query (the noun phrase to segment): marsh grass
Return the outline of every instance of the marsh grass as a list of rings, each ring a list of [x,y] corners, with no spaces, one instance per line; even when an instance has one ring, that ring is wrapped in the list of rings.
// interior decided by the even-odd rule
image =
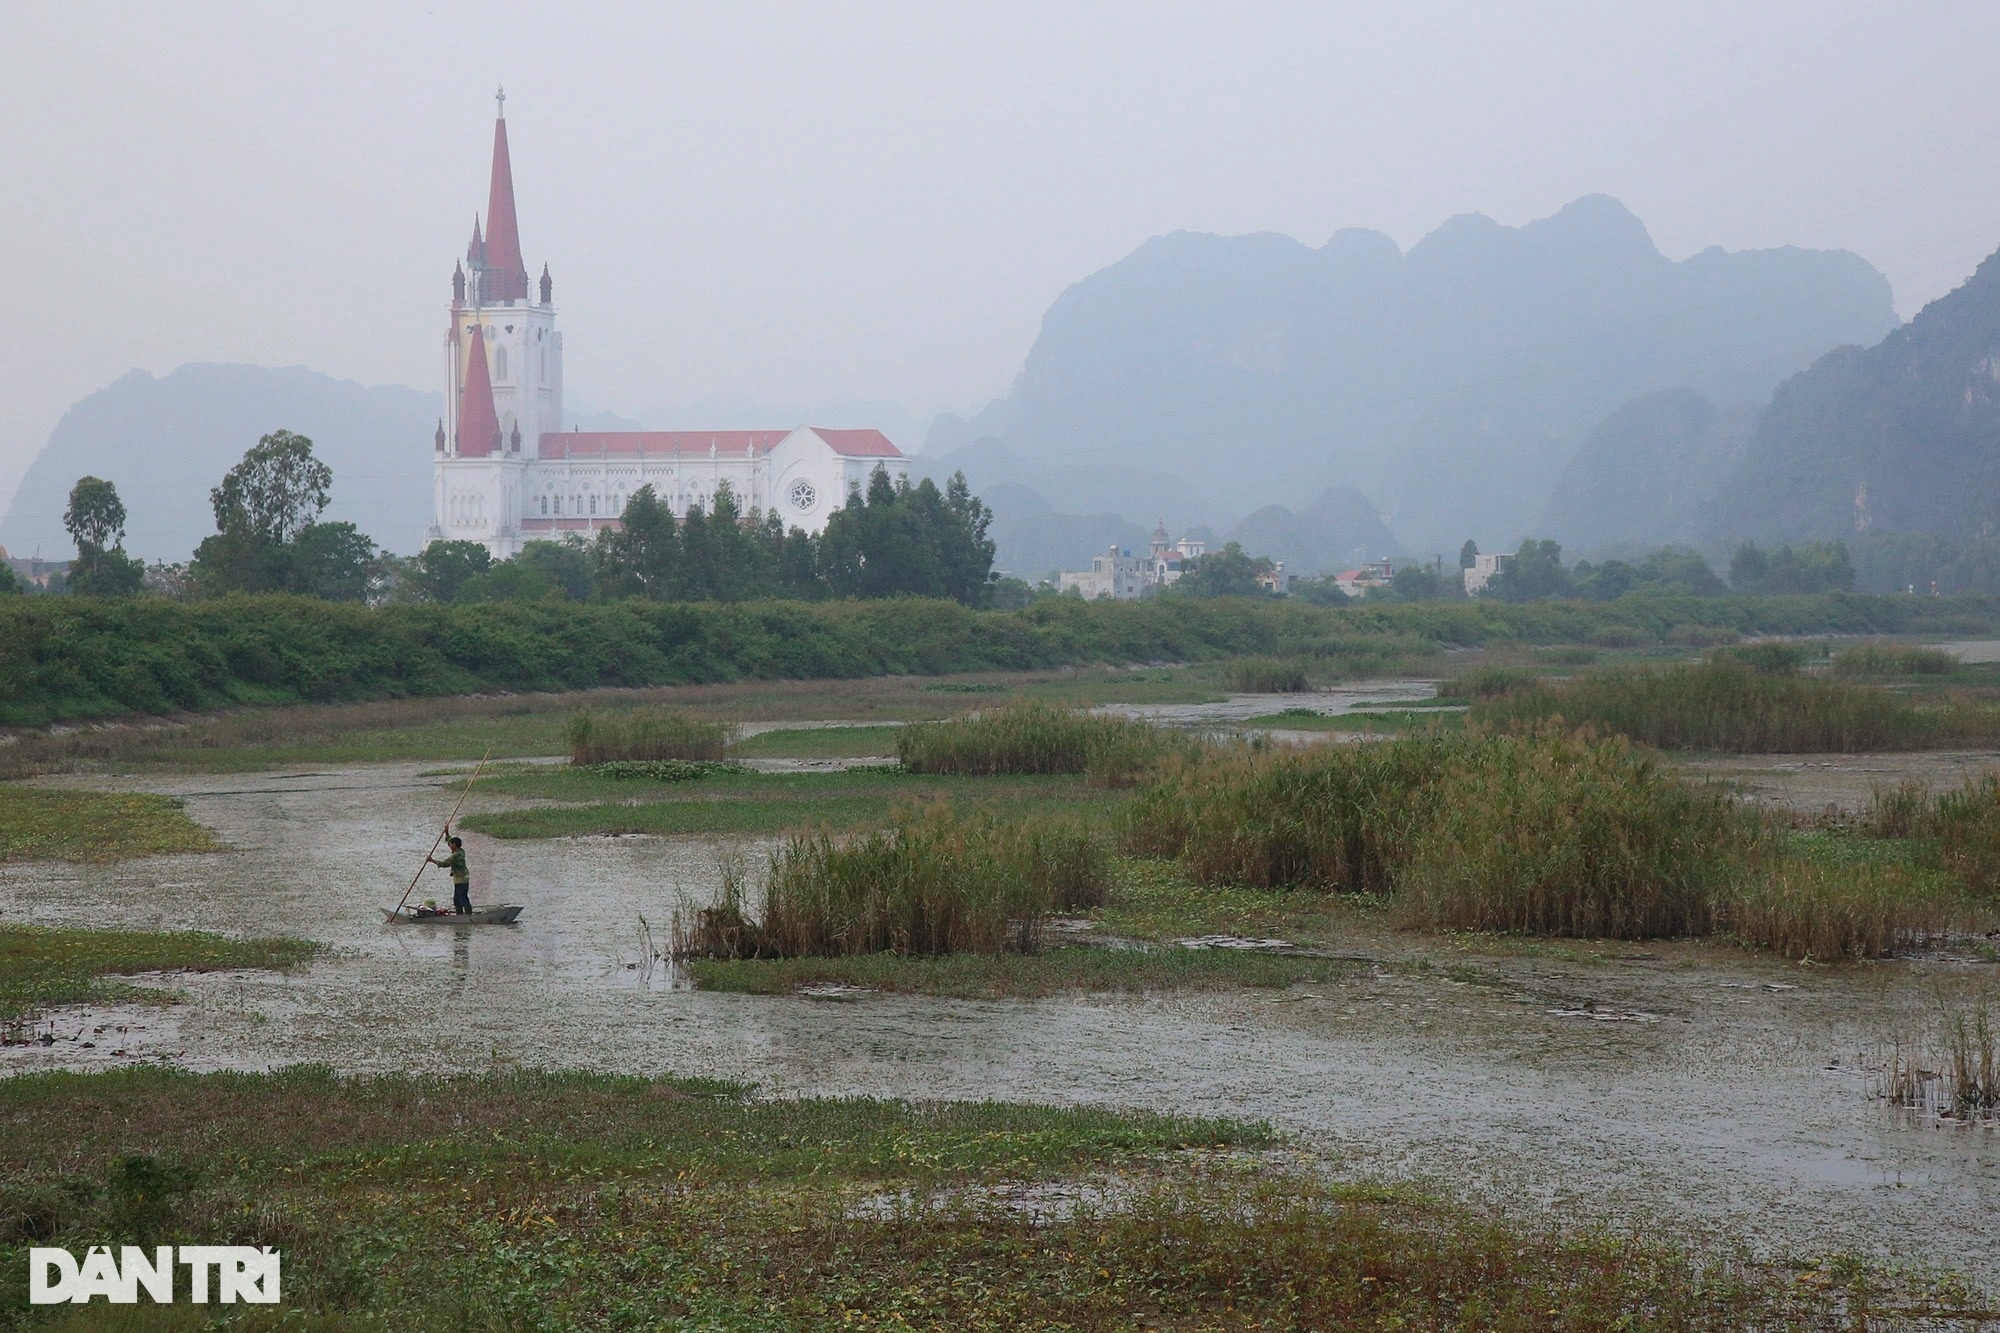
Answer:
[[[2000,899],[2000,774],[1984,773],[1971,777],[1958,787],[1939,792],[1918,781],[1906,780],[1894,787],[1878,787],[1862,824],[1877,837],[1909,839],[1916,848],[1920,859],[1952,876],[1975,899],[1990,902]]]
[[[1832,671],[1837,675],[1870,678],[1899,678],[1925,676],[1951,676],[1960,670],[1959,660],[1952,653],[1934,647],[1886,642],[1871,642],[1853,646],[1836,653],[1832,660]]]
[[[726,724],[663,708],[642,708],[614,714],[580,710],[571,716],[563,730],[572,765],[589,766],[616,761],[722,761],[732,736],[732,729]]]
[[[1236,989],[1283,989],[1297,985],[1330,984],[1351,976],[1357,965],[1343,960],[1225,949],[1133,948],[1069,945],[1046,947],[1033,954],[1018,953],[905,956],[885,954],[750,961],[696,956],[684,964],[700,990],[785,996],[816,986],[854,987],[891,994],[910,994],[963,999],[1035,999],[1078,994],[1184,993]]]
[[[1544,729],[1528,736],[1435,734],[1364,745],[1261,751],[1244,746],[1179,761],[1141,786],[1118,820],[1122,846],[1134,856],[1173,858],[1197,883],[1254,888],[1291,888],[1393,897],[1404,923],[1426,928],[1625,938],[1708,933],[1717,907],[1754,848],[1759,830],[1719,790],[1689,786],[1617,739],[1600,740]]]
[[[1720,655],[1703,664],[1609,670],[1475,701],[1468,721],[1505,731],[1534,729],[1553,721],[1621,734],[1639,743],[1664,749],[1741,753],[1865,752],[1991,742],[2000,738],[2000,713],[1989,703],[1962,696],[1919,705],[1877,687],[1757,667]]]
[[[1483,700],[1499,698],[1533,689],[1540,685],[1544,678],[1541,672],[1527,667],[1498,664],[1482,664],[1462,669],[1440,680],[1437,691],[1438,697],[1453,700]]]
[[[1743,942],[1793,959],[1827,961],[1879,958],[1925,946],[1950,933],[1963,917],[1963,900],[1931,879],[1904,866],[1853,861],[1831,865],[1823,860],[1788,856],[1771,859],[1740,880],[1722,906],[1723,926]]]
[[[770,857],[760,900],[752,909],[742,874],[726,873],[712,905],[675,922],[674,951],[677,957],[778,958],[1036,952],[1047,916],[1054,910],[1082,910],[1102,903],[1110,878],[1108,854],[1091,830],[1079,822],[1038,819],[1000,821],[980,814],[961,815],[944,804],[902,810],[891,827],[841,836],[823,827],[795,834]]]
[[[1097,786],[1127,786],[1168,754],[1193,748],[1193,741],[1135,719],[1088,713],[1031,700],[941,722],[911,724],[897,737],[896,752],[900,764],[911,773],[980,776],[1008,774],[1084,774]]]
[[[1953,1309],[1951,1286],[1894,1278],[1857,1262],[1805,1269],[1732,1260],[1660,1236],[1520,1222],[1377,1183],[1335,1185],[1272,1156],[1232,1163],[1275,1142],[1266,1126],[1086,1109],[851,1098],[759,1098],[728,1084],[569,1074],[340,1078],[322,1069],[298,1068],[258,1076],[129,1069],[98,1076],[32,1075],[0,1081],[0,1112],[21,1149],[0,1181],[0,1302],[25,1312],[26,1246],[143,1243],[146,1234],[283,1247],[286,1323],[312,1328],[1064,1328],[1099,1333],[1145,1325],[1178,1329],[1874,1328],[1889,1310],[1915,1322]],[[119,1207],[121,1164],[138,1157],[170,1188],[142,1229]],[[1100,1202],[1026,1210],[1009,1201],[1042,1182],[1064,1182]],[[101,1307],[50,1314],[71,1328],[104,1327]]]
[[[1233,693],[1303,693],[1313,689],[1306,663],[1293,659],[1247,658],[1225,664],[1221,671],[1222,682]]]
[[[1929,1113],[1938,1119],[1968,1124],[2000,1121],[2000,1023],[1996,1023],[1991,993],[1983,990],[1967,1003],[1953,1004],[1940,1000],[1938,1012],[1913,1041],[1896,1043],[1883,1074],[1881,1093],[1893,1104]]]
[[[894,755],[900,727],[885,725],[858,725],[853,726],[798,727],[775,729],[737,739],[730,745],[731,758],[791,758],[804,759],[859,758]]]
[[[46,860],[100,863],[168,853],[200,853],[229,850],[210,831],[186,817],[182,801],[165,795],[85,791],[0,784],[0,862]]]
[[[0,924],[0,1020],[17,1021],[38,1010],[104,997],[103,977],[162,971],[208,971],[247,968],[290,968],[312,957],[318,947],[301,939],[236,939],[194,932],[97,931]]]

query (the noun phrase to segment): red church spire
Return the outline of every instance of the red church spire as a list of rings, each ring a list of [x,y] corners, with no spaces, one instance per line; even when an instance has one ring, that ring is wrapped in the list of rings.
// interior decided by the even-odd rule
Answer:
[[[462,457],[485,457],[499,451],[500,430],[488,366],[483,325],[474,324],[457,419],[457,454]]]
[[[482,297],[488,302],[528,299],[529,281],[521,253],[504,111],[505,94],[503,89],[496,94],[499,108],[496,118],[488,205],[486,213],[485,272],[481,287]]]

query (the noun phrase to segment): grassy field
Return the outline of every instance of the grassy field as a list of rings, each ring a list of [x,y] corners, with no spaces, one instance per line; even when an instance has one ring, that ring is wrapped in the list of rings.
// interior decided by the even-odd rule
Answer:
[[[854,725],[771,730],[739,739],[730,748],[731,757],[746,759],[792,758],[797,759],[838,759],[894,756],[900,727],[889,725]]]
[[[141,996],[158,1000],[164,993],[106,983],[105,977],[160,971],[209,971],[248,968],[287,968],[303,962],[316,951],[309,942],[291,939],[235,939],[209,934],[79,930],[0,924],[0,1020],[16,1021],[51,1006]]]
[[[480,783],[489,792],[586,803],[474,814],[461,821],[468,829],[507,839],[623,834],[755,836],[822,824],[841,829],[883,823],[897,806],[940,800],[1018,815],[1034,809],[1060,809],[1108,819],[1111,794],[1089,788],[1082,779],[1072,776],[980,778],[920,775],[867,769],[822,773],[728,773],[688,783],[652,784],[551,767],[506,772]]]
[[[179,800],[159,795],[47,789],[0,783],[0,862],[46,860],[99,863],[167,853],[194,853],[227,850],[208,830],[188,819]]]
[[[351,1079],[304,1067],[261,1077],[136,1070],[87,1077],[39,1075],[0,1081],[0,1112],[20,1147],[0,1183],[0,1305],[23,1324],[26,1245],[190,1241],[276,1245],[284,1253],[284,1312],[236,1311],[232,1327],[562,1328],[1355,1329],[1817,1328],[1873,1326],[1880,1315],[1922,1319],[1976,1299],[1948,1285],[1889,1280],[1855,1261],[1762,1265],[1590,1227],[1513,1223],[1396,1188],[1327,1184],[1262,1153],[1274,1140],[1260,1125],[996,1104],[913,1104],[858,1099],[754,1101],[728,1085],[564,1074]],[[196,1327],[194,1312],[163,1320],[144,1307],[121,1320],[101,1305],[32,1321],[46,1329]]]

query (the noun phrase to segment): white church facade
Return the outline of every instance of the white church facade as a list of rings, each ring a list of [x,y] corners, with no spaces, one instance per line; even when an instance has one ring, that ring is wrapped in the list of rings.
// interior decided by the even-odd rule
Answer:
[[[496,559],[517,555],[526,543],[615,526],[629,496],[648,484],[678,517],[697,505],[710,509],[718,488],[727,483],[740,511],[780,512],[787,523],[817,534],[853,489],[864,489],[877,466],[902,480],[909,464],[881,431],[801,427],[769,430],[592,432],[563,429],[563,350],[547,265],[532,283],[522,260],[502,94],[496,118],[488,205],[483,221],[476,218],[466,261],[454,271],[451,322],[444,341],[447,410],[434,435],[435,517],[428,539],[480,541]]]

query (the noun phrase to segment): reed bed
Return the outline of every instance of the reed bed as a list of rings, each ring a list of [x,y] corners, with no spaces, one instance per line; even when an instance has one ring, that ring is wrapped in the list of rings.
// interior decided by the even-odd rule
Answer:
[[[1498,698],[1535,689],[1543,683],[1544,678],[1540,672],[1524,667],[1489,664],[1464,669],[1441,680],[1438,687],[1438,697],[1479,700]]]
[[[1900,678],[1920,676],[1949,676],[1959,669],[1958,658],[1944,650],[1927,646],[1873,642],[1853,646],[1834,654],[1831,668],[1837,675],[1868,678]]]
[[[665,708],[642,708],[615,714],[602,714],[582,709],[571,716],[565,727],[565,739],[573,766],[590,766],[622,761],[654,762],[658,761],[721,762],[732,736],[729,726]]]
[[[1766,864],[1738,884],[1722,912],[1729,931],[1744,942],[1791,958],[1824,961],[1878,958],[1924,946],[1948,934],[1962,914],[1962,901],[1902,866],[1851,863],[1832,866],[1797,858],[1785,858]]]
[[[1995,1022],[1991,997],[1983,991],[1967,1007],[1940,1011],[1939,1021],[1906,1046],[1899,1042],[1892,1053],[1883,1077],[1881,1092],[1890,1103],[1929,1113],[1939,1119],[1974,1124],[2000,1120],[2000,1025]]]
[[[1036,701],[1025,701],[940,722],[913,724],[902,729],[897,739],[897,757],[903,768],[914,773],[963,776],[1085,774],[1094,785],[1129,786],[1146,770],[1174,751],[1193,748],[1193,741],[1134,719],[1089,713]]]
[[[1705,932],[1756,843],[1756,826],[1719,792],[1684,785],[1619,739],[1598,740],[1547,729],[1520,736],[1435,734],[1367,745],[1264,751],[1241,747],[1180,761],[1142,786],[1118,823],[1123,846],[1130,854],[1175,857],[1191,877],[1205,884],[1395,895],[1410,925],[1620,938]]]
[[[963,816],[940,804],[901,813],[893,827],[840,836],[824,828],[796,834],[770,858],[761,904],[753,911],[740,864],[725,864],[722,885],[712,906],[674,923],[674,952],[681,957],[748,958],[844,957],[881,953],[922,956],[968,953],[1037,952],[1049,913],[1101,906],[1111,883],[1110,854],[1082,821],[1050,817],[1004,822],[986,816]]]
[[[2000,898],[2000,774],[1986,773],[1973,776],[1955,789],[1937,792],[1921,781],[1907,780],[1892,788],[1878,787],[1863,823],[1867,831],[1878,837],[1909,839],[1919,844],[1918,857],[1950,875],[1971,895],[1980,899]]]
[[[1263,658],[1251,658],[1228,663],[1222,669],[1221,678],[1225,688],[1235,693],[1305,693],[1313,688],[1306,665],[1298,660]]]
[[[1467,720],[1503,731],[1533,730],[1554,721],[1616,733],[1661,749],[1745,753],[1864,752],[1923,748],[2000,740],[2000,712],[1969,698],[1920,707],[1877,687],[1824,677],[1772,672],[1732,658],[1718,657],[1702,664],[1607,671],[1476,700]]]

